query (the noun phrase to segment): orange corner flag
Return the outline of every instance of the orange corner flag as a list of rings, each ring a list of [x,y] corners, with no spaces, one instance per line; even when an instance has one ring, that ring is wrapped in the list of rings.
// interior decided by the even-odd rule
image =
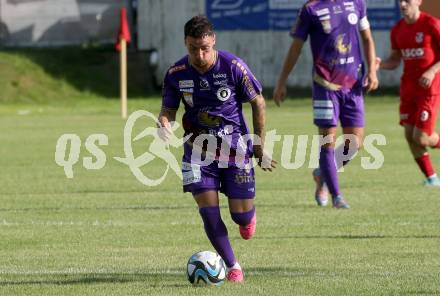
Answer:
[[[126,8],[122,7],[120,11],[120,23],[117,40],[116,47],[116,48],[119,52],[121,49],[121,40],[125,40],[128,44],[131,40],[131,38],[127,17]]]

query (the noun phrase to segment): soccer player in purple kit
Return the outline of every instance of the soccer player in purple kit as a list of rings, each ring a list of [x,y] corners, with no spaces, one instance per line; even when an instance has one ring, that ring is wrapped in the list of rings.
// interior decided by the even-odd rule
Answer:
[[[328,201],[328,191],[331,195],[333,207],[338,208],[349,208],[348,204],[342,196],[337,175],[338,165],[345,165],[348,161],[340,161],[334,158],[343,155],[354,156],[362,144],[364,129],[364,113],[363,88],[368,92],[377,88],[378,84],[375,61],[376,57],[375,48],[366,13],[366,5],[364,0],[310,0],[305,3],[300,12],[297,21],[290,34],[294,38],[286,58],[273,95],[274,102],[279,106],[286,96],[286,82],[289,74],[296,64],[305,41],[309,35],[314,64],[313,73],[313,100],[314,122],[320,133],[329,143],[322,142],[319,159],[319,168],[313,171],[313,175],[317,186],[315,196],[318,205],[325,206]],[[340,120],[344,135],[354,135],[355,145],[350,145],[349,140],[335,149],[335,143],[338,120]],[[366,77],[362,58],[358,32],[360,33],[367,62],[367,73]],[[354,146],[356,149],[347,149]]]
[[[211,243],[227,265],[227,279],[232,282],[244,282],[243,273],[241,267],[236,259],[228,237],[228,231],[220,215],[218,190],[228,197],[230,214],[234,222],[239,225],[240,235],[246,240],[252,237],[256,228],[256,214],[253,200],[255,196],[255,180],[252,165],[252,157],[256,158],[262,169],[270,171],[275,168],[276,162],[263,152],[265,121],[265,101],[261,93],[263,88],[243,61],[230,53],[214,49],[216,38],[212,23],[204,16],[195,16],[186,23],[184,28],[185,42],[188,54],[175,63],[167,72],[164,80],[163,91],[162,108],[158,119],[162,128],[162,138],[166,139],[172,135],[171,124],[175,119],[180,100],[184,104],[185,110],[182,120],[184,131],[190,138],[184,145],[184,153],[182,163],[183,187],[184,192],[191,192],[199,208],[206,233]],[[240,137],[249,133],[242,110],[242,103],[251,103],[254,132],[261,140],[261,145],[239,142]],[[207,165],[195,156],[201,151],[204,156],[213,155],[213,161]],[[197,140],[209,138],[209,135],[217,140],[214,148],[205,142]],[[238,155],[242,155],[243,167],[237,163]]]

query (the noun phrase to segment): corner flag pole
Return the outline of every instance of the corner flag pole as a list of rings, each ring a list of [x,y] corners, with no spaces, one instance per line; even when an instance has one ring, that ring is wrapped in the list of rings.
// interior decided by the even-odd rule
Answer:
[[[131,42],[131,38],[126,12],[126,8],[122,6],[120,17],[120,24],[116,46],[116,48],[120,53],[120,88],[121,110],[121,115],[123,119],[127,119],[127,43]]]
[[[120,42],[120,49],[121,47],[120,54],[120,90],[121,110],[121,115],[123,119],[127,119],[127,43],[125,39],[121,39]]]

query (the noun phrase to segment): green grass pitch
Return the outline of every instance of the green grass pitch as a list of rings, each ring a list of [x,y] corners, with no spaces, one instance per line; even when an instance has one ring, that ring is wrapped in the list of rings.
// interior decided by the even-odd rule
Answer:
[[[421,185],[423,178],[410,154],[397,121],[397,97],[367,98],[367,134],[378,133],[386,135],[387,145],[380,148],[385,158],[384,166],[378,170],[365,170],[361,168],[359,157],[365,155],[365,150],[340,174],[341,187],[352,208],[348,210],[316,207],[313,197],[314,188],[309,167],[289,171],[281,167],[270,174],[257,169],[257,193],[256,204],[258,216],[257,234],[250,242],[242,240],[228,213],[226,200],[222,198],[222,212],[236,255],[245,271],[245,283],[241,285],[226,284],[219,288],[195,288],[188,283],[185,272],[186,262],[190,255],[199,250],[212,250],[204,231],[196,206],[190,195],[181,193],[180,180],[171,171],[164,183],[156,187],[146,187],[139,183],[125,165],[114,161],[113,156],[123,156],[123,122],[119,117],[117,100],[84,100],[59,106],[20,104],[4,104],[0,110],[0,295],[424,295],[440,295],[440,189],[426,188]],[[280,110],[269,100],[267,111],[267,130],[276,129],[279,134],[316,134],[313,124],[310,99],[287,101]],[[67,179],[62,168],[56,165],[54,158],[56,140],[64,133],[77,133],[83,142],[79,162],[73,167],[74,179]],[[109,145],[101,147],[107,156],[106,166],[100,170],[86,170],[82,165],[82,158],[91,155],[83,148],[87,135],[104,132],[109,138]],[[159,99],[129,101],[130,111],[145,109],[157,115],[160,103]],[[162,174],[164,162],[155,160],[142,169],[145,173],[153,176]],[[434,166],[440,167],[439,151],[431,150]],[[148,143],[142,141],[134,147],[137,154],[145,150]],[[276,159],[280,158],[280,145],[276,149]],[[179,160],[181,151],[173,149]]]

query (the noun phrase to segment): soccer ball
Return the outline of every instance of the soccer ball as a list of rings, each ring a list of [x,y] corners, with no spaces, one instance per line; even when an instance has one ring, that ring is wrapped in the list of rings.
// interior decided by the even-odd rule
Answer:
[[[189,259],[187,265],[187,273],[188,279],[192,284],[196,285],[201,283],[209,285],[213,285],[218,286],[223,284],[225,280],[226,274],[226,266],[223,259],[216,253],[209,251],[203,251],[193,254]]]

